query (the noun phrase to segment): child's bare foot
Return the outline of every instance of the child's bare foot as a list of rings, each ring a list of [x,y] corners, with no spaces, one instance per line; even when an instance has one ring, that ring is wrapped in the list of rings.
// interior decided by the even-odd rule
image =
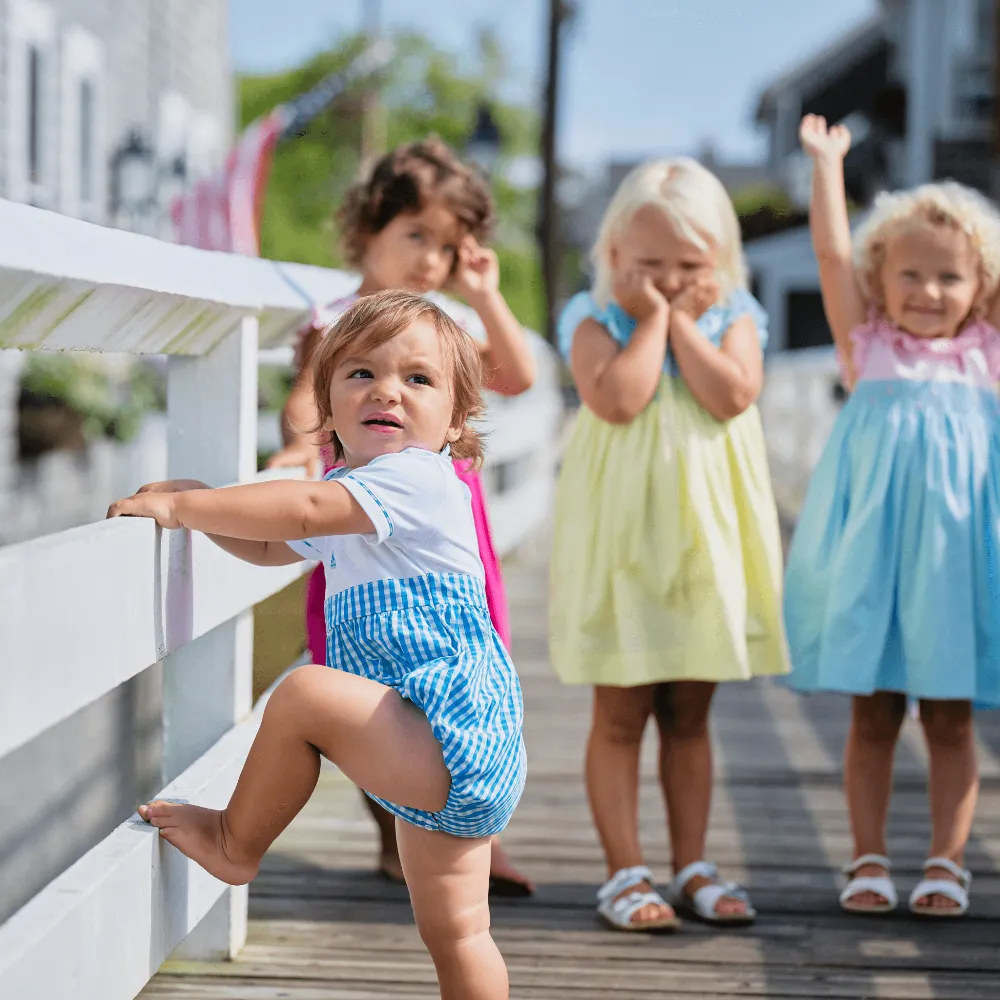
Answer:
[[[496,897],[521,898],[531,896],[535,890],[535,886],[529,878],[518,871],[509,860],[498,838],[494,837],[491,843],[490,893]]]
[[[192,805],[156,800],[137,809],[141,818],[160,830],[160,836],[215,877],[231,885],[241,885],[249,882],[257,875],[260,859],[236,858],[228,847],[222,811]]]
[[[405,884],[405,878],[403,872],[401,863],[397,851],[384,849],[380,856],[378,870],[379,875],[391,882],[396,883]]]

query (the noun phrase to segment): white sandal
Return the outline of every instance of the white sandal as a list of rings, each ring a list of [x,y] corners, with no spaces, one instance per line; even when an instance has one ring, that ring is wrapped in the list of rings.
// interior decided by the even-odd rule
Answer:
[[[612,929],[629,932],[639,932],[676,930],[681,923],[675,915],[654,920],[632,923],[632,917],[646,905],[669,906],[656,890],[644,892],[637,889],[626,893],[627,888],[637,886],[644,881],[654,885],[652,873],[645,865],[619,870],[597,891],[598,913]]]
[[[858,869],[866,865],[876,865],[883,868],[887,873],[891,871],[891,863],[887,857],[875,854],[866,854],[855,859],[841,868],[841,872],[848,880],[839,897],[840,906],[847,912],[854,914],[885,914],[894,911],[898,904],[898,897],[894,882],[888,874],[884,876],[867,876],[853,877]],[[882,897],[886,902],[866,907],[852,906],[851,901],[863,892],[870,892]]]
[[[968,893],[971,883],[971,873],[948,858],[940,857],[933,857],[926,860],[921,868],[925,872],[932,868],[942,868],[952,874],[957,881],[924,878],[915,887],[909,898],[909,910],[914,915],[936,919],[957,918],[965,915],[969,907],[969,897]],[[941,895],[955,902],[957,907],[943,909],[930,906],[919,906],[919,901],[931,895]]]
[[[704,861],[697,861],[687,866],[675,876],[667,891],[667,897],[675,909],[684,909],[709,924],[744,925],[753,923],[757,915],[744,888],[733,882],[720,883],[716,881],[718,873],[715,865]],[[732,898],[743,902],[747,908],[744,914],[720,914],[716,912],[716,906],[721,898]],[[712,880],[711,884],[704,885],[689,897],[684,891],[692,878],[700,876]]]

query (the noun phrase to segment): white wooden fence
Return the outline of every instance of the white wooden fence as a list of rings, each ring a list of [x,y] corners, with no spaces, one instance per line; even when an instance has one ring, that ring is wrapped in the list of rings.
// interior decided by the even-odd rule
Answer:
[[[226,804],[258,725],[263,701],[251,707],[252,605],[292,582],[304,567],[260,568],[238,562],[195,533],[162,531],[146,519],[100,522],[0,549],[0,759],[47,733],[75,712],[156,663],[164,660],[164,773],[178,775],[161,793],[216,807]],[[330,301],[350,288],[348,274],[197,251],[91,225],[0,200],[0,347],[168,354],[167,475],[199,478],[216,485],[256,478],[258,349],[282,342],[309,311],[301,290],[317,301]],[[233,956],[246,938],[247,891],[225,887],[157,838],[156,831],[132,816],[0,926],[0,994],[21,1000],[116,1000],[134,997],[170,954],[217,959]],[[505,552],[525,538],[545,517],[554,475],[556,439],[561,413],[555,362],[547,346],[534,337],[540,370],[536,387],[515,401],[491,401],[487,477],[498,544]]]

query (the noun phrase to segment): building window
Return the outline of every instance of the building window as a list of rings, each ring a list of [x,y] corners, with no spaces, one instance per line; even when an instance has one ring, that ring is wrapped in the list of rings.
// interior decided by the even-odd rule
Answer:
[[[94,121],[95,107],[94,86],[91,80],[80,80],[79,93],[79,170],[80,200],[88,205],[94,201],[94,158],[95,154],[94,141]]]
[[[66,214],[98,222],[106,220],[107,148],[105,121],[104,50],[100,40],[79,26],[67,26],[61,36],[60,83],[61,101],[59,127],[59,208]]]
[[[42,180],[42,131],[41,112],[42,58],[40,49],[33,45],[28,48],[27,73],[27,139],[28,179],[33,184],[40,184]]]
[[[54,48],[56,20],[52,6],[42,0],[6,0],[2,27],[6,29],[6,38],[0,43],[4,50],[5,119],[3,133],[6,169],[3,194],[7,199],[53,208],[58,180],[54,172],[60,156],[52,144],[57,135],[56,82],[53,78],[58,59]]]

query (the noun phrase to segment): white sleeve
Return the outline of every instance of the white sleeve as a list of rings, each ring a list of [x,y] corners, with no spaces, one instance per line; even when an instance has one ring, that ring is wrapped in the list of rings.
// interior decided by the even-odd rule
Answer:
[[[286,541],[287,546],[305,559],[311,561],[317,561],[326,567],[330,550],[329,539],[324,537]]]
[[[348,489],[369,517],[375,529],[375,542],[410,540],[424,537],[436,530],[445,511],[446,476],[450,471],[441,457],[429,451],[412,448],[403,452],[381,456],[341,477],[337,480]]]

